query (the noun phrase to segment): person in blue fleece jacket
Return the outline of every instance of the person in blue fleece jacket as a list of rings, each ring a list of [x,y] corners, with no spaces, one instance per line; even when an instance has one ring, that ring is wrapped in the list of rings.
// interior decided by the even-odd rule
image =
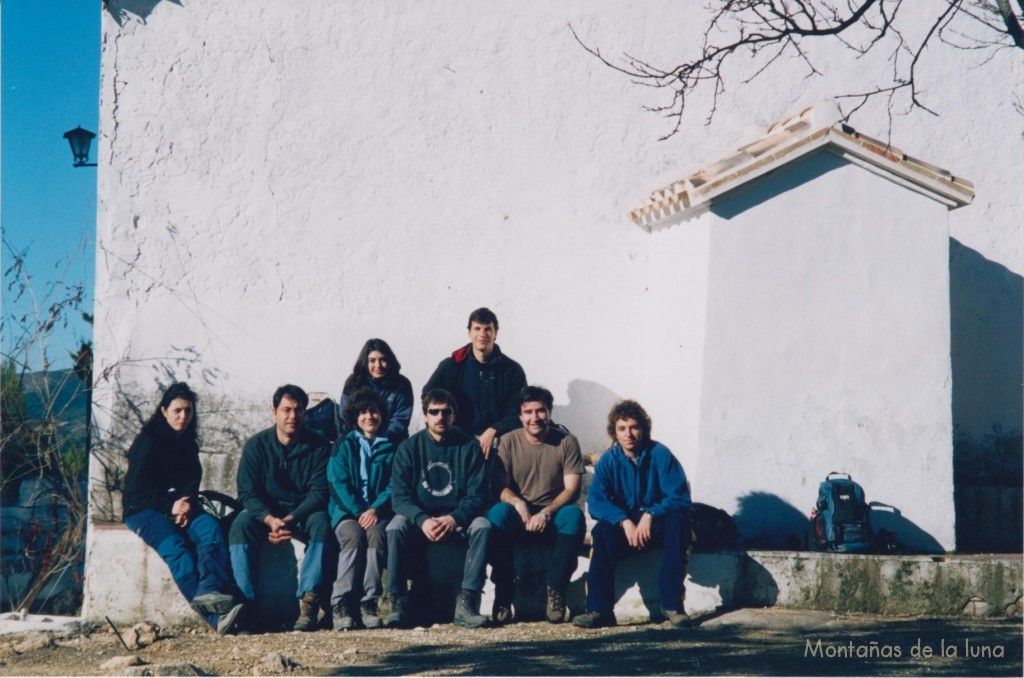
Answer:
[[[587,506],[589,514],[598,522],[592,530],[593,547],[588,577],[587,611],[573,619],[573,624],[586,628],[596,628],[615,625],[614,575],[618,561],[650,548],[662,547],[664,552],[659,575],[659,589],[664,615],[674,628],[682,628],[690,623],[683,606],[683,582],[686,572],[690,530],[688,513],[691,501],[686,475],[680,463],[667,447],[651,439],[651,418],[640,404],[630,399],[616,403],[609,414],[607,431],[614,444],[598,461],[588,493]]]

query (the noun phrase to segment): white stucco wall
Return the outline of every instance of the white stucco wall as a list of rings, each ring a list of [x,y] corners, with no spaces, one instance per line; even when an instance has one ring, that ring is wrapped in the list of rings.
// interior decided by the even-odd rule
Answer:
[[[801,63],[787,59],[750,85],[741,85],[744,66],[738,64],[712,123],[704,126],[708,97],[695,96],[679,134],[660,143],[668,124],[641,107],[664,103],[666,94],[634,86],[590,56],[574,41],[567,25],[611,58],[625,51],[667,64],[699,42],[703,2],[528,2],[509,7],[461,1],[438,7],[414,3],[112,2],[104,13],[95,322],[97,426],[129,437],[136,426],[128,402],[149,411],[155,390],[174,378],[186,379],[201,391],[206,448],[233,454],[246,436],[268,424],[269,395],[284,381],[336,394],[362,343],[372,335],[388,339],[417,391],[441,358],[464,342],[466,316],[475,306],[489,305],[501,319],[501,348],[523,364],[529,379],[554,391],[557,417],[579,435],[586,452],[606,446],[603,418],[614,399],[636,396],[654,417],[655,435],[684,459],[698,499],[714,485],[698,455],[701,416],[708,416],[705,323],[717,236],[712,225],[697,222],[649,235],[625,219],[647,193],[717,158],[760,132],[764,126],[828,96],[863,89],[881,56],[854,60],[834,43],[811,47],[825,76],[807,80]],[[977,438],[997,424],[1020,431],[1020,393],[1011,349],[1022,338],[1011,312],[1021,296],[1021,116],[1014,111],[1015,90],[1023,80],[1018,54],[1006,49],[982,67],[979,53],[930,49],[921,84],[939,115],[888,116],[882,104],[867,105],[852,122],[862,132],[885,137],[909,153],[976,182],[975,204],[947,215],[964,264],[954,271],[975,292],[963,304],[986,312],[958,324],[962,388],[961,407],[960,427]],[[911,372],[904,388],[939,402],[951,389]],[[776,262],[789,243],[771,238],[748,252],[752,264]],[[821,421],[839,421],[841,409],[821,400]],[[784,495],[802,510],[812,487]],[[823,468],[802,468],[815,483]],[[764,318],[765,331],[781,319]]]
[[[791,533],[801,538],[821,480],[831,471],[846,472],[865,487],[868,500],[891,505],[901,512],[900,522],[880,513],[880,525],[890,527],[914,550],[941,551],[954,549],[947,213],[946,207],[826,152],[819,152],[727,199],[700,219],[712,222],[700,432],[698,498],[735,513],[744,536],[771,535],[766,545],[781,546]]]

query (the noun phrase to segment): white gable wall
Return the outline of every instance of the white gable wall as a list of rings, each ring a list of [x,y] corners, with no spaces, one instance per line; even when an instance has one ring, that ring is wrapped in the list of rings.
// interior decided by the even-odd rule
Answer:
[[[770,535],[767,545],[780,546],[790,534],[802,535],[820,483],[830,471],[847,472],[865,487],[867,499],[899,508],[903,520],[881,519],[915,550],[953,550],[954,540],[950,390],[947,210],[941,205],[829,153],[818,152],[722,201],[719,208],[700,219],[710,222],[711,238],[707,332],[705,344],[699,456],[701,484],[695,487],[695,497],[736,513],[745,536]]]

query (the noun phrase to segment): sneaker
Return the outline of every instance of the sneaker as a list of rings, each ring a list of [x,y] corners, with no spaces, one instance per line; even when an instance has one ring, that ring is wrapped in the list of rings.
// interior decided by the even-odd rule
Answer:
[[[667,619],[673,628],[677,629],[688,628],[692,625],[692,621],[686,613],[682,611],[668,610],[663,610],[664,614]]]
[[[233,595],[217,592],[211,592],[195,596],[190,603],[191,608],[200,615],[223,615],[229,612],[236,604]]]
[[[478,628],[484,626],[488,620],[486,616],[480,614],[479,610],[480,606],[481,594],[479,591],[471,591],[467,589],[463,589],[459,596],[456,606],[453,623],[458,626],[469,628]]]
[[[360,610],[363,626],[367,629],[374,629],[382,627],[382,621],[378,614],[377,602],[375,601],[363,601],[360,606]]]
[[[317,628],[317,624],[319,613],[319,595],[313,592],[306,592],[299,600],[300,612],[292,630],[301,631],[315,631]]]
[[[357,626],[357,621],[349,604],[344,599],[333,608],[333,630],[338,631],[346,631],[355,629]]]
[[[564,591],[548,586],[547,591],[546,618],[549,623],[562,623],[565,619],[566,607],[564,595]]]
[[[237,604],[227,612],[219,616],[216,626],[216,631],[217,635],[233,635],[239,631],[239,618],[245,606],[242,604]]]
[[[587,612],[577,616],[572,619],[572,624],[579,627],[590,629],[615,626],[617,621],[613,613]]]
[[[392,597],[392,606],[391,611],[384,622],[387,628],[412,628],[412,619],[410,609],[409,595],[397,595]]]

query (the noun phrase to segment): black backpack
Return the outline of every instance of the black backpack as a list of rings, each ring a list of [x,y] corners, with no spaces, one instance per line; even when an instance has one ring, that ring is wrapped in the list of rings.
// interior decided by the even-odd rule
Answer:
[[[701,503],[693,503],[689,510],[690,526],[693,539],[693,547],[695,551],[702,552],[715,551],[734,547],[738,534],[738,530],[736,522],[728,513],[721,509]]]
[[[873,549],[873,540],[870,522],[870,506],[866,503],[863,489],[849,474],[830,472],[819,486],[818,498],[811,516],[813,544],[818,550],[845,553],[870,553]]]

